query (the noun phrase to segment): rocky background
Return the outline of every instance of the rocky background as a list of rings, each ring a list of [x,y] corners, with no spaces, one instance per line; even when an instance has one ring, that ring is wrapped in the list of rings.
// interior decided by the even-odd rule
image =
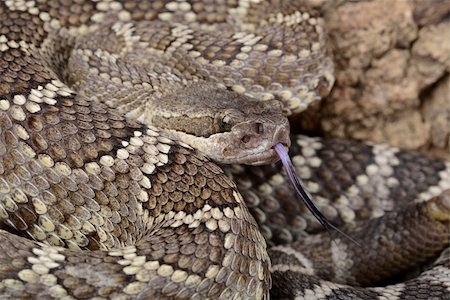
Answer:
[[[330,95],[310,110],[299,117],[299,121],[303,130],[330,137],[336,137],[387,143],[404,148],[425,151],[450,160],[450,16],[450,0],[374,0],[370,1],[340,0],[304,0],[322,12],[327,25],[336,66],[336,83]]]

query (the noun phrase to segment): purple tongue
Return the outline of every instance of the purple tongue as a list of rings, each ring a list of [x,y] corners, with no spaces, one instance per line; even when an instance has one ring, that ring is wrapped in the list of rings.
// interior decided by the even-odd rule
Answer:
[[[295,189],[298,195],[304,203],[308,209],[313,215],[328,232],[332,229],[336,230],[355,243],[360,245],[350,237],[341,231],[329,222],[316,207],[313,202],[309,196],[303,188],[296,174],[288,153],[284,146],[279,143],[274,146],[274,150],[276,151],[282,162],[283,166]]]

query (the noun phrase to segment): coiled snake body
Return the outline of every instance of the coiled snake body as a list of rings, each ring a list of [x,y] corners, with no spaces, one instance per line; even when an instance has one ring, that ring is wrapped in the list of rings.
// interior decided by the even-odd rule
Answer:
[[[271,298],[344,299],[444,299],[450,295],[449,223],[450,203],[450,163],[382,145],[364,145],[345,141],[325,140],[293,135],[291,151],[295,167],[324,214],[337,224],[351,223],[342,229],[361,245],[357,246],[336,235],[332,243],[328,234],[317,233],[318,223],[305,213],[277,164],[250,168],[240,165],[225,167],[227,174],[206,156],[224,163],[262,164],[274,161],[273,144],[290,145],[286,116],[300,111],[327,94],[333,84],[332,67],[320,18],[296,1],[115,1],[59,0],[0,1],[0,221],[0,298],[9,299],[158,299],[167,298],[186,299],[252,299]],[[431,267],[412,279],[380,288],[371,287],[441,254]]]

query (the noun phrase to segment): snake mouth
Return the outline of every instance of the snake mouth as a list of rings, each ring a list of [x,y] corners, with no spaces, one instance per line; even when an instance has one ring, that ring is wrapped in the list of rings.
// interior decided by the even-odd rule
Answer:
[[[207,137],[196,136],[175,130],[167,130],[166,135],[176,140],[180,141],[198,150],[217,163],[226,164],[237,164],[258,165],[271,164],[279,161],[279,156],[273,148],[276,144],[281,144],[287,148],[291,146],[289,122],[288,119],[280,114],[275,116],[270,120],[255,119],[235,125],[230,131],[213,134]]]
[[[239,161],[243,164],[254,165],[256,166],[261,165],[272,164],[280,160],[280,157],[272,147],[262,152],[249,154],[250,155],[240,157]],[[282,144],[284,147],[289,148],[289,145],[285,144]]]
[[[257,131],[253,130],[249,130],[249,127],[254,127],[254,123],[245,124],[241,124],[232,130],[235,135],[229,144],[222,150],[223,158],[229,163],[236,163],[252,165],[258,165],[271,164],[277,162],[280,158],[274,149],[274,145],[281,144],[287,148],[291,146],[289,124],[286,118],[286,122],[280,120],[276,123],[263,124],[261,129],[261,123],[255,122],[260,129]]]
[[[278,135],[269,143],[267,143],[266,147],[262,149],[255,149],[255,151],[243,151],[241,156],[237,157],[239,163],[250,165],[255,165],[253,166],[272,164],[277,162],[280,160],[280,156],[278,154],[274,149],[275,145],[280,144],[289,150],[291,143],[289,135]]]

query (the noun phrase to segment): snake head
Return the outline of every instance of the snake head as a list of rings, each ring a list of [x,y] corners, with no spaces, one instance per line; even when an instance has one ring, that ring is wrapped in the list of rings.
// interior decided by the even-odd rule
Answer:
[[[214,151],[215,152],[209,156],[219,162],[226,163],[234,163],[254,165],[268,164],[278,161],[279,158],[273,148],[276,144],[280,143],[287,147],[290,147],[289,128],[289,123],[286,117],[282,114],[280,102],[275,100],[265,102],[250,100],[247,99],[239,109],[227,109],[220,113],[216,117],[216,122],[223,128],[220,132],[209,137]]]
[[[291,145],[289,123],[283,112],[281,103],[275,100],[263,101],[219,87],[210,83],[197,83],[192,86],[178,90],[163,98],[168,105],[159,104],[157,108],[151,106],[145,114],[146,118],[145,122],[166,129],[169,136],[183,142],[200,151],[218,163],[231,164],[231,163],[257,165],[273,163],[280,159],[272,147],[280,143],[287,147]]]

